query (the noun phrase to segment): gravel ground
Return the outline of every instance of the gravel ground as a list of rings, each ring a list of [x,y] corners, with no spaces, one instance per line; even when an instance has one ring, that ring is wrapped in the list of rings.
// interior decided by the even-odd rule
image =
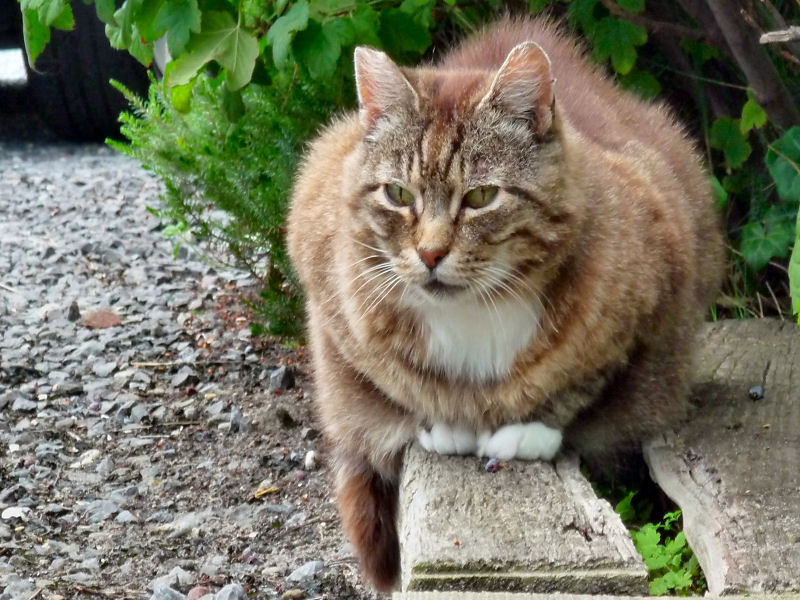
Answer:
[[[30,120],[19,131],[8,120],[0,140],[0,591],[0,600],[145,599],[230,600],[244,598],[377,598],[359,581],[355,559],[341,532],[329,489],[325,452],[310,410],[308,371],[302,348],[288,348],[250,334],[248,312],[239,295],[254,284],[244,273],[216,270],[184,248],[176,257],[146,205],[158,203],[159,182],[135,163],[101,146],[60,146],[45,135],[28,135],[31,116],[1,115]]]

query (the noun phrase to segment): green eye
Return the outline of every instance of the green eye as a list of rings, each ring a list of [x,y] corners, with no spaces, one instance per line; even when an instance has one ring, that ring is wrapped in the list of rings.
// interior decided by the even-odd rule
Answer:
[[[406,189],[396,184],[386,184],[384,187],[386,195],[390,202],[398,206],[412,206],[414,203],[414,197],[412,193]]]
[[[466,193],[463,199],[463,204],[473,209],[478,209],[487,206],[496,196],[498,192],[498,188],[495,186],[482,186],[473,189]]]

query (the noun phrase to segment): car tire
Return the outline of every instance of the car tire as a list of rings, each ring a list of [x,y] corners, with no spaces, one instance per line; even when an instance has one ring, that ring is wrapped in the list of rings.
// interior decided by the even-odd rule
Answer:
[[[108,137],[119,137],[118,115],[129,106],[123,95],[109,84],[110,79],[117,80],[139,95],[145,95],[149,85],[148,70],[126,52],[113,49],[105,35],[104,25],[96,15],[93,6],[77,1],[72,3],[75,24],[74,31],[51,31],[51,40],[37,60],[34,68],[28,67],[29,91],[40,115],[56,134],[65,139],[76,141],[101,141]]]

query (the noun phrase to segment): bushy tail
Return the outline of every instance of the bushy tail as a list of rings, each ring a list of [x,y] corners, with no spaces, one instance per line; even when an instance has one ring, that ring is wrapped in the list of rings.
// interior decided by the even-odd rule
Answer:
[[[375,470],[367,461],[348,457],[343,460],[340,456],[336,484],[338,505],[344,529],[360,560],[362,574],[376,589],[386,592],[391,591],[399,577],[400,565],[399,544],[396,526],[398,491],[397,475],[386,476]]]

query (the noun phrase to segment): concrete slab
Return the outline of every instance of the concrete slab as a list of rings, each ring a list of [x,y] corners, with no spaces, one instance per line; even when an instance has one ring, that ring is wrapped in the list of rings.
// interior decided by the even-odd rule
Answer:
[[[606,501],[598,499],[578,468],[576,458],[561,459],[557,464],[513,462],[499,472],[489,473],[484,470],[484,461],[474,457],[445,457],[428,454],[414,445],[407,453],[401,488],[399,529],[402,552],[402,590],[407,591],[437,590],[448,591],[561,592],[599,594],[648,594],[647,572],[624,526]]]
[[[724,321],[708,327],[697,363],[695,394],[699,407],[689,422],[674,435],[657,439],[647,446],[645,454],[654,479],[683,510],[685,534],[703,569],[712,595],[745,592],[800,591],[800,330],[794,323],[765,320]]]

